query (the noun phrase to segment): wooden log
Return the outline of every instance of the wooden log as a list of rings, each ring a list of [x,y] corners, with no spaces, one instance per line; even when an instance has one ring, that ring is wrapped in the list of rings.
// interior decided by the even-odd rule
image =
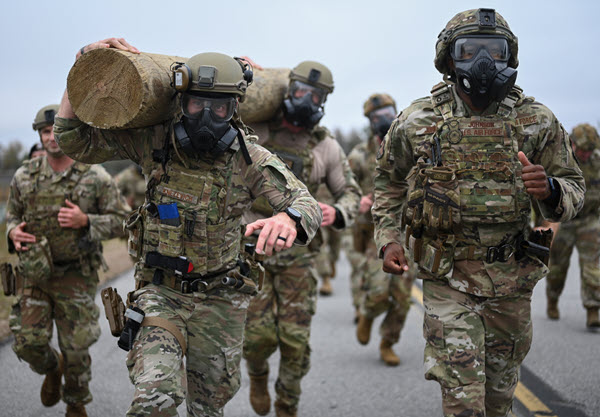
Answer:
[[[175,91],[170,85],[170,67],[173,62],[184,62],[187,58],[146,53],[135,54],[111,48],[91,50],[78,59],[69,73],[67,87],[70,101],[78,118],[86,123],[96,127],[107,129],[119,129],[149,126],[163,121],[171,117],[176,110],[178,103],[174,96]]]
[[[188,58],[147,53],[135,54],[109,48],[89,51],[78,59],[68,74],[67,85],[69,97],[75,113],[79,119],[92,126],[105,129],[123,129],[150,126],[168,119],[177,112],[179,104],[175,90],[171,86],[171,76],[170,67],[175,62],[186,62]],[[281,106],[288,83],[289,69],[268,68],[264,70],[255,70],[254,82],[249,88],[244,102],[240,104],[240,116],[245,123],[256,123],[270,120]]]

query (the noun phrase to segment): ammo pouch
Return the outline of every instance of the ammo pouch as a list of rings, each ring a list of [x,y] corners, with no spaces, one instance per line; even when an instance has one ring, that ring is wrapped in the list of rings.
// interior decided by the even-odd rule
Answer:
[[[433,241],[429,240],[423,245],[422,249],[421,258],[419,262],[419,267],[432,274],[438,277],[442,277],[452,270],[454,258],[453,253],[453,248],[445,246],[440,240]]]
[[[16,295],[17,285],[16,281],[16,277],[13,271],[11,263],[2,263],[0,266],[0,272],[3,290],[5,296],[12,296]]]
[[[461,222],[460,213],[460,199],[458,183],[455,173],[451,169],[444,167],[432,167],[421,170],[422,174],[427,178],[423,190],[422,200],[423,214],[423,225],[431,231],[440,231],[446,233],[452,233]]]
[[[109,287],[103,289],[101,292],[101,297],[105,312],[106,318],[108,319],[111,333],[114,337],[119,337],[124,329],[125,323],[124,314],[125,316],[125,306],[120,295],[118,294],[116,289]]]
[[[36,286],[48,281],[51,277],[54,271],[52,257],[49,244],[46,237],[42,236],[38,242],[27,244],[28,250],[19,252],[19,265],[17,270],[19,275],[24,281],[28,285]]]

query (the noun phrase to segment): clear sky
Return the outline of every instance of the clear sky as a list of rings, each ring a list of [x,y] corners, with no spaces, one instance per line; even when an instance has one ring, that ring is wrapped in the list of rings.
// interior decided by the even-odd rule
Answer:
[[[240,1],[236,0],[204,1],[107,0],[103,1],[23,1],[3,1],[0,7],[0,34],[3,41],[0,71],[0,144],[17,138],[29,146],[39,139],[30,126],[37,111],[45,105],[59,102],[76,52],[83,45],[112,36],[123,37],[142,51],[188,57],[200,52],[215,51],[235,55],[247,55],[265,67],[292,67],[302,60],[317,60],[328,66],[334,74],[335,91],[328,99],[322,124],[333,129],[338,127],[345,131],[367,125],[361,109],[363,102],[372,92],[387,92],[395,98],[400,110],[415,99],[429,94],[430,88],[442,78],[433,65],[435,42],[438,34],[452,16],[462,10],[481,7],[495,7],[506,19],[519,40],[519,65],[517,83],[530,95],[550,107],[568,130],[580,122],[587,122],[597,126],[600,121],[600,84],[598,78],[600,42],[600,4],[597,0],[579,1],[438,1],[366,0]]]

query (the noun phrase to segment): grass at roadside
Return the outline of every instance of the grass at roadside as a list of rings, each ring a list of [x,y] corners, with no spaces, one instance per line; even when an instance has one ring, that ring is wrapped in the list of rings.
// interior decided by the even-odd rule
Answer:
[[[113,239],[108,241],[103,242],[104,249],[103,253],[109,267],[108,272],[99,271],[100,284],[114,278],[134,266],[127,254],[126,245],[126,241],[119,239]],[[16,297],[6,297],[0,289],[0,341],[10,334],[8,325],[8,319],[12,305],[16,301]],[[9,255],[5,235],[6,226],[3,222],[0,226],[0,263],[5,262],[11,262],[14,268],[18,261],[17,255]],[[101,320],[104,316],[102,313]]]

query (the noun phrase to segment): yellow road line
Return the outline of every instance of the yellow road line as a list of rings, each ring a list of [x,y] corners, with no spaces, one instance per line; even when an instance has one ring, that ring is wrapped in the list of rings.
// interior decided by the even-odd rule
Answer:
[[[519,382],[515,391],[515,396],[519,402],[529,410],[533,415],[533,417],[557,417],[557,415],[550,409],[534,394],[520,382]],[[421,289],[417,285],[413,285],[411,291],[411,296],[423,307],[423,294]]]

